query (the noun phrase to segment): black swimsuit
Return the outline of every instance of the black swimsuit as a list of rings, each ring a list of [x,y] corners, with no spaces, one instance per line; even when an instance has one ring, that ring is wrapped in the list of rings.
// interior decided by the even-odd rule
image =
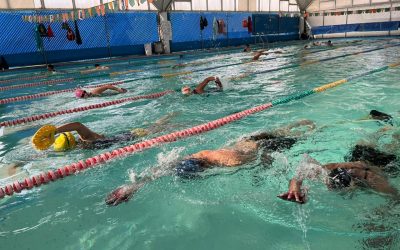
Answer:
[[[127,132],[114,136],[108,138],[100,139],[94,141],[90,144],[89,148],[98,149],[102,149],[107,148],[113,145],[114,144],[121,142],[125,142],[130,141],[136,139],[136,136],[134,135],[130,132]]]

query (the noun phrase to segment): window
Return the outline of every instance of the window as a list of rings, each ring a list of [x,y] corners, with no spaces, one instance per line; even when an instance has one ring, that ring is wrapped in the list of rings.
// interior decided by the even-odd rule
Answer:
[[[209,0],[208,3],[208,10],[217,11],[221,11],[221,0]]]
[[[207,1],[205,0],[192,0],[192,7],[194,11],[203,10],[207,10]]]
[[[44,0],[45,8],[50,9],[72,9],[73,7],[72,1],[70,0]]]
[[[222,0],[222,3],[223,11],[234,11],[235,9],[235,1],[233,0]]]

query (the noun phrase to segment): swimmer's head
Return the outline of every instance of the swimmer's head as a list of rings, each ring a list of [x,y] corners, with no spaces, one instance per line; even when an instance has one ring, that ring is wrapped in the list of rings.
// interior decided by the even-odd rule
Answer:
[[[55,69],[54,70],[54,65],[50,64],[47,65],[47,70],[50,71],[54,71]]]
[[[182,94],[186,95],[190,95],[191,94],[191,90],[189,86],[183,86],[181,90]]]
[[[194,158],[189,158],[191,159],[187,159],[180,162],[176,168],[176,173],[179,177],[188,178],[195,178],[198,172],[200,172],[204,171],[205,163],[201,160]]]
[[[95,64],[94,67],[96,68],[100,67],[100,64]]]
[[[329,173],[328,177],[329,176],[327,183],[329,189],[340,189],[345,188],[350,186],[351,184],[352,177],[351,176],[346,169],[340,168],[336,168],[338,169],[334,169]]]
[[[147,129],[141,128],[136,128],[132,130],[131,133],[131,134],[136,136],[138,137],[142,137],[146,136],[151,132]]]
[[[58,152],[65,151],[72,149],[76,147],[76,141],[74,136],[69,132],[65,132],[67,133],[62,133],[55,139],[54,146],[54,150]]]
[[[76,89],[75,92],[75,96],[78,98],[84,98],[89,96],[89,93],[86,91],[82,89]]]
[[[332,42],[330,41],[332,40],[328,40],[327,45],[329,46],[333,46]]]
[[[371,110],[369,114],[369,115],[371,119],[380,120],[384,122],[386,122],[392,125],[393,125],[392,118],[393,117],[385,113],[375,110]]]

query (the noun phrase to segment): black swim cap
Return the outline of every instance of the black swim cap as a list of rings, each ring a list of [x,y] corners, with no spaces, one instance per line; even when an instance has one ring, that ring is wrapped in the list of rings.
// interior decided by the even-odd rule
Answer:
[[[392,116],[389,115],[385,113],[375,110],[371,110],[369,114],[373,119],[380,120],[388,123],[392,125],[393,125],[392,122]]]
[[[329,182],[328,184],[329,188],[335,189],[339,189],[347,187],[349,187],[351,183],[351,176],[346,169],[339,168],[332,170],[329,174]]]
[[[351,162],[356,161],[367,161],[371,163],[376,166],[385,166],[392,162],[396,160],[396,155],[386,153],[366,145],[356,145],[351,152],[349,156],[346,160]]]
[[[197,177],[197,173],[200,172],[204,171],[204,167],[205,163],[201,160],[195,158],[192,158],[181,161],[175,169],[177,175],[182,178],[191,179]]]

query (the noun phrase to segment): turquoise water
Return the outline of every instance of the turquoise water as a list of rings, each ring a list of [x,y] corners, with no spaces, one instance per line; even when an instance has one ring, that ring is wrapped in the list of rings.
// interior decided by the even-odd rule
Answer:
[[[331,192],[321,182],[307,181],[309,200],[304,206],[279,200],[276,195],[286,191],[288,182],[306,153],[322,163],[342,162],[353,146],[362,139],[373,143],[371,135],[382,127],[378,122],[358,122],[373,108],[393,115],[397,124],[400,113],[399,82],[400,66],[355,80],[328,91],[275,107],[210,132],[147,150],[100,166],[59,181],[0,200],[0,241],[4,249],[18,248],[79,249],[308,249],[357,249],[386,247],[392,249],[399,249],[399,207],[393,204],[390,198],[365,189],[343,193]],[[400,39],[368,39],[353,47],[342,40],[332,41],[342,46],[317,53],[307,53],[302,48],[305,44],[298,42],[275,44],[274,48],[281,48],[286,53],[267,55],[278,59],[226,67],[170,78],[140,80],[120,85],[129,90],[128,94],[81,100],[73,99],[71,92],[30,101],[0,105],[1,121],[37,114],[171,89],[178,90],[184,85],[194,85],[211,75],[220,76],[225,88],[224,93],[211,93],[206,95],[185,97],[177,93],[154,100],[145,100],[84,112],[71,114],[12,128],[6,128],[0,140],[0,166],[1,186],[11,181],[81,160],[126,145],[120,144],[104,150],[77,150],[60,154],[52,151],[36,152],[30,145],[30,137],[42,125],[48,123],[57,125],[78,120],[100,134],[113,135],[136,128],[148,126],[164,115],[175,113],[165,130],[158,135],[190,127],[295,93],[306,90],[359,73],[399,61],[400,47],[393,47],[348,57],[261,74],[257,74],[238,80],[228,79],[239,74],[256,72],[311,60],[316,60],[398,43]],[[280,127],[301,119],[311,119],[317,124],[317,130],[288,150],[274,154],[275,162],[271,168],[262,167],[259,160],[234,169],[212,169],[202,174],[204,178],[188,181],[172,176],[163,177],[143,187],[128,203],[113,207],[106,207],[104,197],[116,187],[129,182],[130,171],[139,173],[154,167],[166,166],[175,160],[201,150],[216,149],[233,143],[244,136]],[[30,94],[53,90],[126,79],[135,79],[167,73],[193,70],[241,62],[250,56],[233,51],[229,53],[200,55],[183,58],[182,62],[205,62],[205,64],[182,69],[160,68],[164,63],[134,64],[117,64],[128,69],[139,69],[144,71],[112,78],[97,78],[78,80],[70,83],[0,92],[0,98]],[[391,177],[389,182],[399,189],[399,178]],[[18,164],[17,172],[10,171],[10,164]],[[384,141],[378,141],[378,147],[385,149]]]

